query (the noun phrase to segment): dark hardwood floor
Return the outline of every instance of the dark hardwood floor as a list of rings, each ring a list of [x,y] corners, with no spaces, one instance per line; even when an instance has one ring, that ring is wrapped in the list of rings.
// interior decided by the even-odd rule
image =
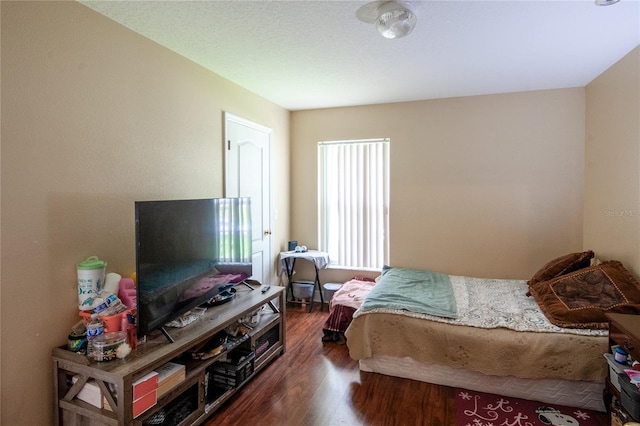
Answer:
[[[455,392],[452,388],[372,373],[360,372],[357,363],[349,357],[347,346],[321,342],[322,326],[329,313],[320,310],[318,304],[310,314],[298,305],[289,305],[287,309],[286,352],[262,371],[207,421],[206,426],[235,425],[315,425],[320,426],[349,425],[411,425],[456,426]],[[602,425],[608,424],[606,415],[602,414]]]

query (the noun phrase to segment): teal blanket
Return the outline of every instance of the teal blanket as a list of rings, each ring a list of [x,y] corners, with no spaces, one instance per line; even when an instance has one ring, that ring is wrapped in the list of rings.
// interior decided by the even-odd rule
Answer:
[[[393,310],[403,310],[449,318],[457,318],[457,307],[451,284],[448,275],[436,272],[402,268],[392,268],[385,266],[380,279],[366,298],[361,307],[362,313],[378,309]]]

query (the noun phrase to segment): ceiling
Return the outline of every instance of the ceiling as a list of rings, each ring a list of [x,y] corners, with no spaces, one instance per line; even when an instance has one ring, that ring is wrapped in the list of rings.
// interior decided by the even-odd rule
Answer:
[[[592,0],[491,1],[479,0],[411,1],[418,18],[416,29],[406,37],[392,40],[383,38],[372,24],[366,24],[356,19],[356,12],[366,1],[297,0],[211,1],[80,1],[85,5],[253,92],[289,110],[298,110],[385,103],[522,91],[576,87],[583,87],[640,43],[640,0],[623,0],[611,6],[596,6]]]

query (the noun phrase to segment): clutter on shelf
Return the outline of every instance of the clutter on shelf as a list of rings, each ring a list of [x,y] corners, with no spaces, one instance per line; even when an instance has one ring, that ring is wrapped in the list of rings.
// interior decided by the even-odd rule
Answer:
[[[107,361],[117,358],[126,358],[137,345],[136,325],[135,321],[136,299],[135,274],[125,278],[114,272],[106,273],[107,262],[101,260],[96,256],[92,256],[77,264],[78,303],[79,313],[81,320],[74,324],[68,337],[68,349],[74,352],[84,354],[97,361]]]
[[[192,323],[198,319],[203,316],[206,311],[206,308],[198,307],[187,312],[175,319],[165,324],[165,326],[175,328],[181,328],[186,326]]]

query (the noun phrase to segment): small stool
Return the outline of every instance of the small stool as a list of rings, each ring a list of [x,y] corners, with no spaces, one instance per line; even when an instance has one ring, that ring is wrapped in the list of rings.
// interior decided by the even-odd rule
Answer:
[[[324,283],[323,286],[324,298],[328,305],[333,295],[342,285],[341,283]]]

